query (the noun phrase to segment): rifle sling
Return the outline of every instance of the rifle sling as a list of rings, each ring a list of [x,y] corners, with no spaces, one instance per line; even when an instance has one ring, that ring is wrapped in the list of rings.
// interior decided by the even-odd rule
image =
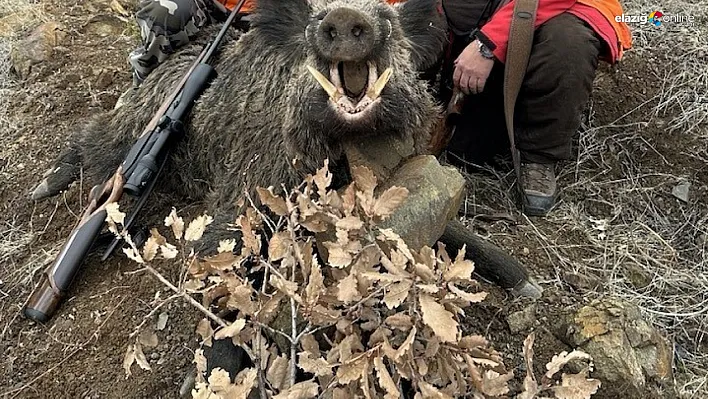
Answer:
[[[523,187],[521,179],[521,167],[520,154],[515,144],[514,121],[514,111],[517,98],[526,72],[533,42],[534,32],[534,26],[539,0],[515,0],[515,2],[509,35],[504,74],[504,111],[512,158],[519,188]],[[523,194],[521,201],[525,201]]]

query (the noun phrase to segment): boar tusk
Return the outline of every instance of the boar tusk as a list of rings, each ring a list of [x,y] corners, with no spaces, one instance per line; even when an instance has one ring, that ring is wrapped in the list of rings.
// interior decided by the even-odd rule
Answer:
[[[367,94],[373,100],[377,99],[380,95],[382,91],[390,79],[392,75],[392,68],[390,67],[384,71],[374,84],[369,90]]]
[[[308,65],[307,68],[312,75],[315,79],[323,88],[326,91],[330,98],[336,98],[337,90],[334,84],[327,79],[324,75],[315,69]]]

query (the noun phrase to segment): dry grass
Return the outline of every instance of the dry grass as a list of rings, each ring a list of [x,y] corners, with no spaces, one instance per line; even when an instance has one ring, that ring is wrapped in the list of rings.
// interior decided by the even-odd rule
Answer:
[[[17,130],[19,122],[7,111],[14,91],[19,89],[15,75],[11,73],[10,52],[13,44],[23,32],[39,23],[46,18],[41,5],[31,0],[1,0],[0,5],[0,137],[11,137],[10,132]],[[7,147],[3,144],[2,148]]]
[[[14,94],[20,90],[20,85],[15,76],[11,71],[10,54],[13,43],[29,28],[34,26],[45,18],[40,5],[33,1],[21,0],[1,0],[0,5],[0,179],[7,181],[13,172],[8,170],[13,156],[11,152],[13,147],[10,141],[15,138],[15,133],[20,127],[22,122],[8,111]],[[24,267],[18,267],[15,261],[23,256],[34,237],[31,229],[9,216],[0,225],[0,272],[4,280],[0,280],[0,305],[0,311],[4,311],[4,307],[11,302],[2,300],[14,293],[14,289],[20,284],[27,286],[31,285],[32,274],[27,274],[28,270],[35,271],[35,264],[44,262],[39,260],[42,254],[33,255]]]
[[[705,16],[708,0],[663,2],[660,10],[665,13],[691,15],[695,18],[694,24],[666,23],[659,27],[645,26],[635,29],[635,57],[662,64],[659,69],[664,75],[649,77],[645,83],[661,86],[658,95],[640,115],[627,115],[625,120],[639,123],[620,130],[607,126],[596,126],[592,118],[582,139],[584,150],[578,159],[574,180],[583,186],[569,188],[594,194],[612,207],[612,217],[601,221],[607,229],[602,240],[595,234],[587,234],[588,240],[597,253],[582,263],[596,267],[606,280],[608,293],[636,302],[649,318],[675,342],[678,392],[682,397],[703,398],[708,395],[708,356],[706,352],[706,334],[708,330],[708,204],[705,187],[697,179],[704,170],[682,171],[678,157],[687,157],[705,168],[708,163],[708,46],[704,40],[708,35],[708,21]],[[667,131],[666,140],[677,140],[681,152],[663,153],[652,146],[642,135],[643,126],[660,126]],[[592,228],[594,220],[581,218],[571,204],[564,204],[554,222],[565,217],[578,228]],[[687,205],[669,195],[674,186],[681,181],[692,182],[693,197]],[[638,1],[626,2],[626,13],[649,13],[656,5]],[[620,172],[615,179],[598,178],[597,172],[614,169]],[[640,156],[641,151],[654,152],[653,163]],[[652,56],[664,52],[659,60]]]
[[[708,34],[708,22],[704,13],[708,6],[708,0],[671,0],[663,3],[659,9],[665,13],[690,15],[695,18],[694,24],[682,23],[665,23],[658,27],[650,26],[643,26],[639,29],[634,29],[635,45],[634,51],[638,57],[652,61],[658,53],[665,57],[660,62],[667,63],[663,76],[648,77],[645,84],[660,85],[662,89],[654,110],[654,116],[670,118],[667,128],[670,132],[693,133],[705,139],[708,135],[706,127],[708,120],[708,48],[705,39]],[[640,0],[626,2],[626,14],[636,14],[645,15],[657,8],[656,4]]]
[[[564,167],[559,179],[562,183],[562,200],[548,217],[540,219],[523,219],[519,228],[520,234],[537,243],[536,249],[551,265],[550,271],[544,278],[543,284],[563,291],[569,289],[563,277],[566,273],[577,273],[602,281],[601,287],[585,294],[589,298],[606,295],[623,298],[638,305],[646,317],[675,343],[675,392],[683,398],[708,398],[708,199],[708,189],[702,176],[708,163],[708,47],[704,40],[708,36],[707,1],[674,0],[663,4],[660,12],[693,15],[696,19],[694,26],[673,24],[632,26],[635,39],[634,48],[626,57],[644,64],[646,72],[642,81],[626,90],[639,92],[648,85],[661,88],[640,103],[618,104],[626,108],[617,120],[598,120],[596,113],[605,114],[591,105],[587,121],[581,129],[577,159]],[[471,181],[476,198],[467,198],[472,213],[515,213],[516,209],[507,189],[513,176],[477,176]],[[626,14],[648,15],[657,6],[641,1],[624,2]],[[684,203],[671,195],[671,190],[685,180],[692,184],[690,202]],[[600,99],[604,94],[600,91],[593,95]],[[647,135],[651,130],[667,132]]]
[[[565,188],[564,195],[574,200],[562,202],[547,221],[532,229],[559,271],[567,270],[598,278],[604,282],[604,292],[591,293],[598,295],[608,294],[635,302],[644,312],[646,317],[670,337],[675,344],[677,365],[676,388],[683,397],[704,397],[708,392],[705,379],[708,374],[708,357],[704,356],[706,326],[708,311],[708,204],[702,199],[690,204],[682,204],[669,193],[676,184],[691,177],[671,174],[671,165],[654,165],[639,158],[637,148],[648,144],[637,132],[626,128],[623,134],[600,126],[597,133],[585,131],[581,136],[585,148],[574,170],[568,170],[562,180],[575,182]],[[571,237],[584,237],[581,243]],[[661,163],[662,156],[652,158]]]
[[[0,4],[0,38],[15,37],[18,33],[40,21],[46,19],[40,2],[31,0],[3,0]]]

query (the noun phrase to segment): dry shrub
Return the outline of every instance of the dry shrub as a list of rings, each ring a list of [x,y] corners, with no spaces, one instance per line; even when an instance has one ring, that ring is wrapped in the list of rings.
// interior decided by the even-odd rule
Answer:
[[[200,307],[208,316],[196,328],[207,347],[215,340],[228,339],[245,350],[256,366],[240,371],[233,384],[224,370],[216,369],[205,379],[206,361],[201,349],[195,352],[198,376],[193,398],[246,398],[251,391],[258,390],[262,398],[312,398],[324,395],[339,398],[358,396],[391,398],[410,397],[493,397],[509,394],[513,372],[505,367],[502,357],[482,335],[462,335],[459,318],[487,296],[472,277],[474,263],[464,259],[464,250],[452,258],[442,246],[414,251],[392,230],[377,228],[377,223],[390,215],[409,193],[405,188],[391,187],[378,196],[373,195],[378,181],[366,167],[353,169],[354,182],[339,192],[328,189],[332,179],[326,165],[313,176],[308,176],[303,184],[282,197],[273,194],[272,189],[258,189],[259,199],[269,210],[267,215],[250,206],[236,221],[242,246],[231,240],[221,241],[218,254],[204,259],[189,258],[188,278],[180,288],[170,287],[187,295],[199,295],[203,297]],[[128,257],[144,265],[157,258],[176,258],[184,244],[199,240],[213,219],[200,215],[187,225],[174,211],[165,221],[178,245],[173,244],[155,229],[141,251],[134,244],[125,250]],[[558,398],[587,398],[599,388],[599,381],[587,379],[587,373],[564,375],[558,387],[553,377],[568,360],[578,357],[578,352],[553,360],[543,384],[525,388],[522,398],[531,398],[544,390],[552,390]],[[134,363],[150,369],[138,340],[128,348],[124,363],[128,375]],[[113,207],[109,213],[110,226],[116,233],[125,215]],[[237,319],[228,322],[216,315],[236,311]],[[325,264],[315,248],[325,248],[329,259]]]
[[[12,159],[16,158],[14,141],[16,137],[15,133],[21,125],[21,121],[9,111],[12,99],[20,89],[19,83],[11,70],[10,52],[13,44],[27,28],[35,25],[44,18],[39,5],[33,1],[19,0],[1,0],[0,5],[0,181],[4,184],[13,179],[13,172],[10,167]],[[7,302],[1,300],[9,295],[2,290],[12,291],[16,284],[26,284],[31,281],[31,275],[27,276],[28,268],[18,266],[15,262],[27,248],[35,235],[13,218],[5,220],[0,226],[0,268],[4,281],[0,279],[0,309],[3,309]],[[36,255],[28,263],[34,265],[40,262]]]
[[[708,0],[671,0],[658,4],[644,0],[623,1],[626,14],[647,15],[652,11],[659,10],[666,14],[692,16],[695,22],[666,22],[657,27],[651,24],[631,25],[634,38],[634,47],[628,55],[636,58],[647,64],[647,74],[641,83],[636,82],[641,86],[648,84],[661,88],[658,92],[646,105],[653,107],[649,119],[666,119],[662,122],[669,133],[676,133],[688,138],[691,134],[704,140],[708,138],[708,58],[708,47],[704,38],[708,36],[708,22],[705,17],[705,11],[708,7]],[[642,87],[632,88],[640,92]]]

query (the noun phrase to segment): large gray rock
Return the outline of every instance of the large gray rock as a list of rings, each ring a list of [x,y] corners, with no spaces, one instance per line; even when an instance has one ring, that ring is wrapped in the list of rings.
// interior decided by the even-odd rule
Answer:
[[[573,347],[577,347],[593,357],[596,369],[594,376],[603,381],[602,390],[606,390],[608,394],[624,397],[640,397],[648,380],[667,381],[672,378],[672,368],[673,350],[669,342],[655,329],[642,319],[638,308],[634,305],[617,299],[606,298],[594,301],[590,304],[567,314],[562,317],[557,334],[559,339]]]
[[[48,60],[52,57],[55,47],[59,45],[66,37],[66,33],[61,25],[55,22],[46,22],[38,27],[26,38],[15,43],[12,48],[10,53],[10,57],[13,68],[22,79],[26,79],[30,74],[34,66]]]

